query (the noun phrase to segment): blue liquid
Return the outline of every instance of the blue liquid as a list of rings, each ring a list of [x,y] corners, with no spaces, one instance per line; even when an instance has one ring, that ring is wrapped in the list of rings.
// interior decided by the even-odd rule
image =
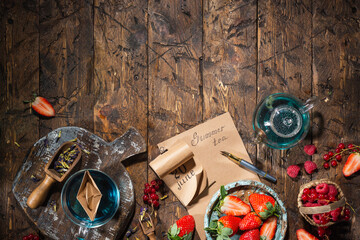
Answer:
[[[293,146],[305,137],[309,127],[309,113],[302,111],[303,104],[300,101],[285,94],[272,94],[260,104],[256,115],[254,116],[257,126],[265,132],[267,139],[267,144],[272,147],[283,149],[289,148]]]
[[[84,224],[87,224],[93,226],[99,226],[111,219],[117,210],[119,201],[119,192],[117,188],[109,177],[101,172],[89,170],[90,173],[102,194],[102,197],[94,221],[91,221],[87,214],[79,202],[76,198],[77,194],[83,178],[85,171],[81,174],[77,174],[69,183],[69,187],[65,190],[67,208],[69,209],[70,214]]]

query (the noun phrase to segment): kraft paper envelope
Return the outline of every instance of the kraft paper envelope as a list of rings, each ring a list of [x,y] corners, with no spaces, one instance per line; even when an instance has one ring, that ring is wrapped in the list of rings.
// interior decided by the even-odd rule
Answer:
[[[252,180],[259,181],[259,177],[255,174],[237,165],[225,157],[221,155],[220,151],[226,151],[246,160],[252,162],[248,154],[241,138],[229,113],[225,113],[182,133],[158,144],[161,151],[165,149],[171,150],[171,148],[182,142],[186,143],[189,147],[194,156],[193,159],[197,161],[195,165],[202,168],[206,175],[210,187],[202,193],[186,207],[189,213],[194,216],[196,224],[196,229],[199,234],[201,239],[206,239],[204,228],[204,217],[207,205],[214,194],[219,190],[221,185],[226,185],[235,181],[242,180]],[[186,187],[187,182],[182,179],[179,174],[168,174],[164,182],[167,184],[171,178],[172,183],[183,182],[183,187],[175,194],[180,200],[181,196],[189,194],[188,190]],[[183,166],[177,169],[179,173]],[[251,131],[249,128],[245,131]],[[187,161],[187,163],[192,161]]]

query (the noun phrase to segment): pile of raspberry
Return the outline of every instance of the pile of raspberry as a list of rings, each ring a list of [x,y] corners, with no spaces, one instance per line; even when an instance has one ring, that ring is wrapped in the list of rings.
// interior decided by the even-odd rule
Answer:
[[[314,207],[326,205],[330,204],[339,200],[339,196],[337,188],[333,184],[321,183],[314,187],[304,189],[301,197],[302,201],[304,207]],[[337,222],[343,220],[347,221],[350,220],[350,209],[344,207],[340,207],[326,213],[312,214],[311,216],[314,222],[320,225],[324,225],[330,222]],[[330,230],[325,227],[318,227],[318,233],[320,237],[331,234]]]

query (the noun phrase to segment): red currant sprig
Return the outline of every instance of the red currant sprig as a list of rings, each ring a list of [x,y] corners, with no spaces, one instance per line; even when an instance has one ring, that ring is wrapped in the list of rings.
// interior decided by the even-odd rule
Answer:
[[[325,161],[323,165],[324,168],[327,169],[331,166],[330,165],[333,167],[335,167],[338,165],[337,162],[341,162],[342,160],[343,155],[347,154],[351,152],[359,152],[360,150],[360,146],[359,146],[352,144],[348,144],[346,147],[344,143],[340,143],[335,150],[335,154],[333,151],[330,151],[322,156]],[[328,163],[329,161],[330,163],[330,164]]]

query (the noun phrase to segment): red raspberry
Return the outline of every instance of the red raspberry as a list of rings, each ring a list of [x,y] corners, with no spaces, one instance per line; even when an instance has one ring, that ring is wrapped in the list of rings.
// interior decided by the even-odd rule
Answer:
[[[297,177],[300,170],[300,167],[296,165],[292,165],[287,168],[287,173],[291,178],[295,178]]]
[[[317,167],[316,163],[315,163],[311,161],[306,161],[304,164],[305,171],[309,174],[312,174],[317,168]]]
[[[320,206],[322,205],[318,203],[314,203],[308,202],[304,204],[303,205],[303,206],[308,207],[313,207]]]
[[[319,214],[313,214],[312,217],[315,223],[320,224],[321,224],[321,215]]]
[[[323,194],[327,194],[329,191],[329,185],[325,183],[321,183],[317,185],[316,188],[316,192]]]
[[[316,148],[314,145],[307,145],[303,147],[305,148],[304,149],[305,153],[311,156],[312,155],[315,153],[317,149]]]
[[[336,187],[334,185],[330,184],[328,186],[329,190],[328,195],[331,196],[337,196],[338,195],[338,191]]]
[[[326,229],[322,227],[318,227],[318,230],[317,231],[319,236],[322,237],[326,234]]]
[[[339,220],[339,217],[341,213],[341,208],[337,208],[337,209],[330,211],[330,214],[332,218],[332,222],[333,221],[335,222]]]

